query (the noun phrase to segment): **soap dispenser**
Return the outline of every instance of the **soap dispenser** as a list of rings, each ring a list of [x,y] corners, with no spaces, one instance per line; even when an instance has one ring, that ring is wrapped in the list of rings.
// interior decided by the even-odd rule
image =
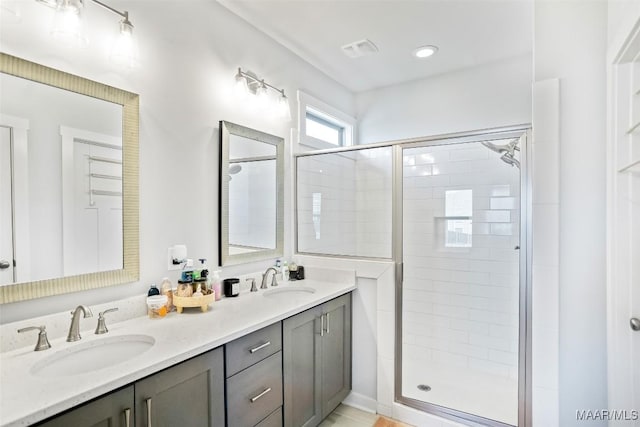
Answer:
[[[213,273],[213,277],[211,280],[211,286],[215,294],[215,301],[219,301],[221,299],[222,293],[222,285],[220,275],[221,271],[216,269]]]

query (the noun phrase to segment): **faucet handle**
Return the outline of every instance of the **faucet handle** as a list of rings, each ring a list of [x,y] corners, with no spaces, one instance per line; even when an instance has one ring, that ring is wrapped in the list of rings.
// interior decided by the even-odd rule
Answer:
[[[118,310],[117,306],[116,308],[112,308],[102,311],[104,312],[99,312],[98,323],[95,332],[95,334],[104,334],[108,332],[104,316],[106,313],[118,311]]]
[[[258,290],[256,284],[255,278],[246,278],[245,281],[250,281],[251,283],[251,287],[250,292],[257,292]]]
[[[278,286],[277,277],[277,273],[273,273],[275,274],[272,277],[271,286],[273,287]]]
[[[22,333],[33,330],[39,330],[38,339],[37,343],[35,347],[34,351],[40,351],[45,350],[51,348],[51,346],[48,340],[46,332],[46,326],[42,325],[43,326],[35,326],[25,327],[17,330],[18,333]]]

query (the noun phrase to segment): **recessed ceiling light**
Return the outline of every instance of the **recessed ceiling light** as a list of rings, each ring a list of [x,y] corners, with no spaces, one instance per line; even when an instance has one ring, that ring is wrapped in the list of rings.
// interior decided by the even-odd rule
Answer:
[[[433,55],[438,51],[438,47],[430,45],[426,45],[428,46],[423,46],[419,47],[413,51],[414,56],[418,58],[425,58],[429,57]]]

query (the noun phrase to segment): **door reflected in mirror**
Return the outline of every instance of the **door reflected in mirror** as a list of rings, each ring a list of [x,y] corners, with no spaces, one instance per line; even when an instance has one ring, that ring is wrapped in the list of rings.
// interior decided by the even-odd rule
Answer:
[[[222,121],[220,125],[221,144],[220,211],[220,265],[228,265],[281,256],[283,252],[283,139],[232,123]]]
[[[6,260],[11,266],[0,270],[0,284],[42,280],[89,273],[123,269],[122,176],[122,106],[117,104],[0,72],[0,127],[2,134],[0,153],[0,182],[2,195],[0,221],[3,242],[0,251],[0,260]]]

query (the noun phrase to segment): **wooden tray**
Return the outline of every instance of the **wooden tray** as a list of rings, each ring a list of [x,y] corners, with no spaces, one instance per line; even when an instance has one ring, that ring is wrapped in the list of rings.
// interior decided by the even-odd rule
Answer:
[[[180,297],[173,294],[173,304],[176,308],[178,313],[182,313],[184,307],[200,307],[201,311],[205,313],[208,309],[208,307],[215,299],[215,292],[210,294],[199,297]]]

